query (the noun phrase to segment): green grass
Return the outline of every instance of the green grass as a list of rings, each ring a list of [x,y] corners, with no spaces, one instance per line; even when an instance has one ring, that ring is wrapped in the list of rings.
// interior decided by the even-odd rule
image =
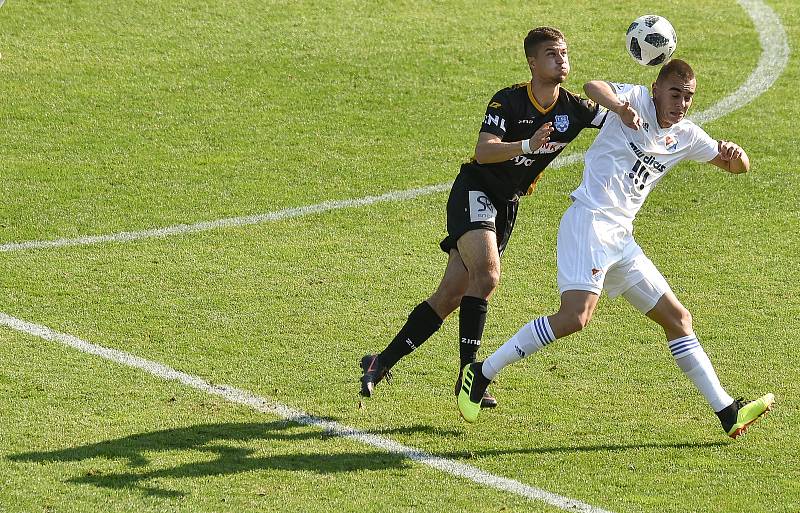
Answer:
[[[446,260],[436,246],[443,234],[446,193],[252,226],[134,242],[0,254],[0,311],[223,383],[541,488],[618,512],[790,512],[800,510],[800,359],[793,347],[800,336],[796,248],[800,222],[800,179],[793,169],[799,103],[793,101],[800,70],[795,53],[776,86],[746,107],[705,126],[712,136],[742,143],[754,163],[751,174],[734,177],[694,163],[679,166],[650,197],[637,222],[637,240],[695,316],[695,328],[731,394],[751,396],[773,390],[779,399],[776,411],[738,442],[728,442],[697,392],[675,367],[658,329],[623,301],[602,300],[590,328],[505,371],[493,389],[502,405],[471,427],[458,420],[451,388],[457,365],[457,318],[396,368],[394,386],[380,385],[376,398],[359,403],[357,360],[363,353],[383,348],[414,305],[433,291]],[[305,2],[8,2],[0,11],[0,82],[6,101],[0,103],[0,243],[111,233],[257,213],[445,182],[470,155],[486,102],[498,88],[529,78],[520,56],[521,38],[535,24],[561,26],[569,39],[573,71],[566,86],[574,91],[593,77],[649,84],[653,72],[632,63],[622,49],[623,32],[630,21],[647,10],[668,16],[680,36],[678,55],[692,62],[699,75],[696,110],[736,90],[759,59],[757,36],[743,10],[733,2],[573,2],[541,2],[527,11],[511,1],[478,6],[468,2],[315,3]],[[0,328],[0,511],[475,511],[551,511],[555,509],[449,476],[424,466],[187,389],[27,335]],[[546,172],[534,197],[525,199],[491,307],[482,355],[500,345],[526,321],[556,309],[555,240],[558,220],[580,178],[580,165]],[[800,41],[800,13],[795,2],[773,3],[795,49]],[[568,151],[586,149],[593,135],[586,132]]]

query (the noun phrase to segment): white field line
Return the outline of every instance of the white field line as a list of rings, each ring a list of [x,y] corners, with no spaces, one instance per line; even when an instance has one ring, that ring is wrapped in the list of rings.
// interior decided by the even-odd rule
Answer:
[[[761,95],[771,87],[787,66],[790,52],[787,35],[779,17],[774,11],[760,0],[737,0],[754,23],[762,50],[759,60],[755,69],[744,83],[734,92],[721,100],[707,110],[699,113],[691,118],[698,124],[704,124],[715,120],[746,105]]]
[[[236,388],[210,384],[200,378],[183,373],[161,364],[137,357],[124,352],[99,346],[70,335],[56,332],[44,326],[34,324],[0,313],[0,325],[68,346],[121,364],[140,369],[163,379],[174,380],[207,393],[220,396],[231,402],[246,405],[258,411],[277,415],[291,421],[320,428],[330,433],[400,455],[450,474],[528,498],[542,501],[565,510],[602,513],[606,511],[581,502],[482,471],[477,468],[451,460],[434,456],[385,438],[312,416],[306,413]],[[324,203],[260,215],[228,219],[135,232],[126,232],[112,235],[7,244],[0,247],[0,251],[11,251],[37,248],[70,246],[132,240],[195,232],[230,226],[239,226],[289,218],[336,209],[410,198],[446,190],[448,183],[407,191],[400,191],[359,199]],[[760,0],[737,0],[755,24],[763,51],[757,68],[738,90],[695,118],[698,123],[709,122],[745,105],[771,87],[788,63],[789,49],[785,31],[777,15]],[[553,164],[563,165],[580,160],[583,155],[572,154]]]
[[[364,206],[378,203],[404,200],[447,190],[451,183],[445,183],[415,189],[390,192],[377,196],[326,202],[256,215],[230,218],[137,231],[121,232],[114,234],[0,244],[0,252],[97,244],[111,242],[124,242],[148,238],[186,234],[222,228],[250,225],[319,213],[339,209]],[[699,124],[704,124],[715,120],[746,105],[769,89],[787,66],[790,52],[786,33],[780,19],[774,11],[760,0],[737,0],[751,19],[759,36],[762,52],[756,68],[738,89],[705,111],[697,113],[692,119]],[[552,169],[572,164],[583,159],[584,153],[562,155],[551,164]]]
[[[322,429],[326,432],[405,457],[456,477],[464,478],[483,485],[518,495],[528,499],[540,501],[564,510],[588,513],[611,513],[606,510],[507,478],[495,475],[457,461],[436,456],[396,442],[386,437],[364,432],[352,427],[315,417],[304,412],[253,394],[243,389],[221,385],[211,384],[199,377],[181,372],[160,363],[141,358],[125,352],[97,345],[68,334],[57,332],[45,326],[30,323],[0,312],[0,325],[50,341],[59,343],[113,362],[142,370],[159,378],[176,381],[206,393],[218,396],[230,402],[247,406],[257,411],[278,416],[293,422]]]
[[[257,224],[313,214],[339,209],[364,206],[378,203],[410,199],[447,190],[451,183],[445,183],[415,189],[389,192],[381,195],[361,198],[326,202],[256,215],[237,217],[137,231],[120,232],[114,234],[0,244],[0,252],[5,252],[95,244],[111,242],[124,242],[142,239],[186,234],[222,228]],[[760,0],[737,0],[752,20],[758,33],[762,51],[757,67],[737,90],[708,109],[691,117],[698,124],[708,123],[746,105],[769,89],[787,66],[790,52],[786,33],[780,19],[775,12]],[[572,164],[583,159],[584,153],[562,155],[551,164],[552,169]]]

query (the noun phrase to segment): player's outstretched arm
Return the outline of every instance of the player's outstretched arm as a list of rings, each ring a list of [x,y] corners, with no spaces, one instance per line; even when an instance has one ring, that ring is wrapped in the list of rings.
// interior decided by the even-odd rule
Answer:
[[[743,149],[733,142],[720,140],[718,143],[718,155],[713,159],[708,162],[724,170],[734,174],[746,173],[750,168],[750,163],[749,158]]]
[[[630,106],[629,102],[623,102],[619,99],[611,86],[606,81],[588,81],[584,86],[584,90],[588,97],[592,100],[618,115],[626,126],[635,130],[641,126],[641,119],[635,109]]]
[[[553,130],[552,123],[545,123],[537,130],[531,138],[523,141],[503,142],[501,138],[494,134],[486,132],[480,132],[478,141],[475,150],[475,158],[478,163],[483,164],[487,164],[503,162],[521,155],[533,153],[543,145],[549,141],[549,137]]]

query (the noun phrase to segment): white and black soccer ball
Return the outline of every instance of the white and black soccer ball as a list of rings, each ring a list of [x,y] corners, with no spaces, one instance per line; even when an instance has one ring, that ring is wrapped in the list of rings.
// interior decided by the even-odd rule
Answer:
[[[677,45],[677,36],[673,27],[666,18],[655,15],[645,15],[636,19],[629,27],[626,34],[626,43],[627,49],[632,58],[642,65],[656,66],[666,62],[673,54]]]

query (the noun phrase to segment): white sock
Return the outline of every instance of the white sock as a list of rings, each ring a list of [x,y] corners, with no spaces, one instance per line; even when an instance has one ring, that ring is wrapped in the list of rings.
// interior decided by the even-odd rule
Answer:
[[[491,380],[506,366],[532,354],[556,339],[549,324],[548,317],[540,317],[523,326],[516,334],[499,348],[483,362],[482,371],[485,377]]]
[[[692,382],[705,398],[716,413],[733,403],[733,398],[727,394],[721,385],[714,369],[707,355],[694,334],[668,341],[669,348],[679,367]]]

